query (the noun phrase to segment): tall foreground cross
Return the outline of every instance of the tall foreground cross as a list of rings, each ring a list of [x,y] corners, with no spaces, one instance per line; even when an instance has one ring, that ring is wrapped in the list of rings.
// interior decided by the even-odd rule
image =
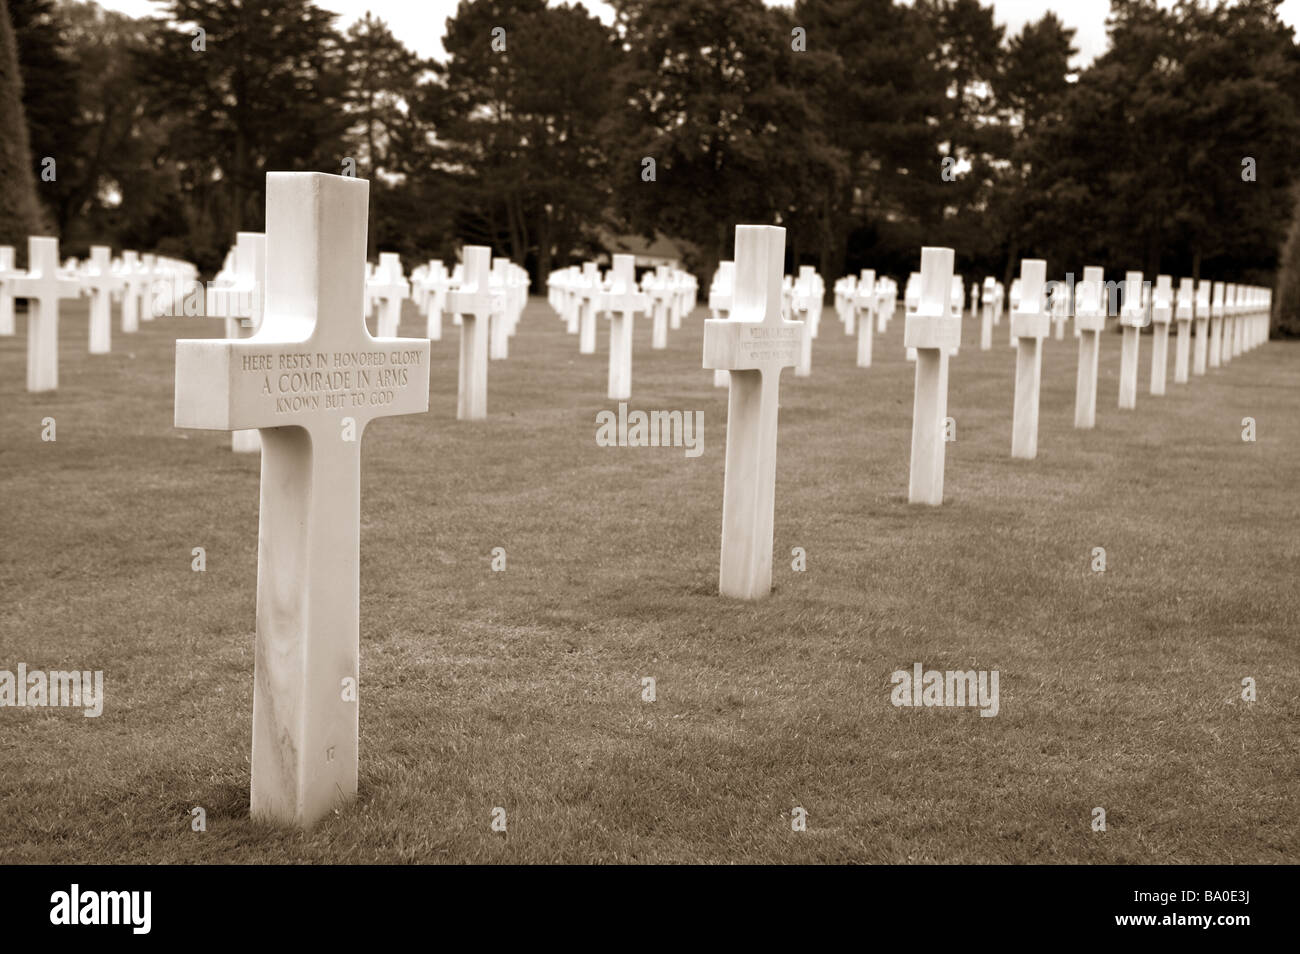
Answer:
[[[905,317],[904,346],[915,350],[915,382],[909,488],[909,503],[938,506],[942,504],[946,453],[944,423],[947,413],[948,368],[950,352],[960,340],[960,322],[952,317],[949,299],[952,288],[954,250],[947,248],[923,247],[921,251],[921,269],[916,285],[916,308]]]
[[[703,368],[730,371],[719,592],[726,596],[750,600],[768,595],[771,588],[779,384],[781,369],[796,365],[802,323],[782,318],[782,287],[785,229],[773,226],[737,225],[735,235],[734,284],[728,319],[706,319],[703,346]]]
[[[365,327],[365,263],[368,187],[366,180],[316,173],[268,173],[265,320],[252,338],[176,341],[175,426],[212,429],[260,428],[262,441],[251,805],[254,817],[306,827],[356,793],[358,759],[360,442],[366,425],[376,417],[428,411],[429,343],[426,339],[372,338]]]
[[[62,277],[59,268],[58,238],[29,236],[28,271],[10,280],[13,297],[28,299],[27,372],[27,391],[34,392],[56,390],[58,386],[58,327],[60,299],[76,297],[80,294],[80,285],[76,280]]]

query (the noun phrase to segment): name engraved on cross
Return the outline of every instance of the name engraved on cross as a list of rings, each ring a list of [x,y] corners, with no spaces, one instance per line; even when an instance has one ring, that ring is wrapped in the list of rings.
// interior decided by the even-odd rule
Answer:
[[[728,318],[705,320],[702,367],[730,372],[720,568],[720,593],[745,600],[765,597],[771,588],[780,371],[797,363],[802,323],[782,317],[782,287],[785,229],[772,226],[736,226],[733,295]]]
[[[1104,270],[1097,266],[1084,266],[1082,282],[1076,287],[1075,325],[1079,340],[1076,386],[1075,428],[1090,429],[1095,428],[1097,386],[1101,333],[1105,330],[1106,308],[1104,300]]]
[[[1012,457],[1030,459],[1036,458],[1040,398],[1043,339],[1051,333],[1051,318],[1045,309],[1045,260],[1024,259],[1022,263],[1019,300],[1011,315],[1011,332],[1017,343],[1015,390],[1013,412]]]
[[[960,322],[952,317],[950,300],[955,252],[951,248],[923,247],[921,251],[921,269],[916,282],[916,306],[905,316],[904,345],[915,352],[915,383],[909,485],[909,504],[942,505],[946,454],[944,424],[947,411],[948,365],[951,350],[957,345],[960,335]]]
[[[365,263],[368,181],[351,177],[294,171],[267,174],[267,246],[265,311],[262,325],[251,338],[182,340],[176,343],[175,426],[212,429],[260,428],[262,441],[252,755],[251,810],[255,817],[305,828],[357,793],[358,753],[360,449],[365,426],[375,418],[428,410],[429,340],[371,337],[365,326]]]
[[[1138,368],[1140,345],[1140,330],[1145,321],[1145,313],[1143,301],[1143,273],[1139,271],[1127,271],[1125,277],[1123,303],[1121,309],[1122,343],[1118,406],[1122,409],[1132,409],[1136,407]]]

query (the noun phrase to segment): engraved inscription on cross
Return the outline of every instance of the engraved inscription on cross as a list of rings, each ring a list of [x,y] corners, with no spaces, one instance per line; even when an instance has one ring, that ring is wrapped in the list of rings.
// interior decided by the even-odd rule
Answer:
[[[775,474],[780,372],[797,364],[803,323],[782,318],[782,284],[785,230],[779,226],[736,226],[734,286],[729,318],[705,320],[702,367],[730,372],[724,487],[720,590],[723,595],[747,599],[765,597],[771,589]]]
[[[297,826],[308,826],[356,793],[358,736],[360,443],[366,424],[378,417],[427,411],[430,345],[427,339],[373,338],[364,326],[368,181],[318,173],[268,173],[266,286],[263,323],[249,339],[178,340],[176,355],[175,425],[218,430],[259,427],[262,440],[251,803],[253,816]]]

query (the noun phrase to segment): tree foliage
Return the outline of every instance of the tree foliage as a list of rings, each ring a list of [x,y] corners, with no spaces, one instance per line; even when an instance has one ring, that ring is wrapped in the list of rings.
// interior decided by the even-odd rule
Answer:
[[[214,269],[238,229],[261,229],[267,170],[341,170],[345,158],[373,183],[369,249],[452,258],[462,242],[484,243],[541,273],[601,251],[610,231],[676,239],[701,273],[729,254],[733,226],[742,220],[786,225],[789,266],[815,263],[827,277],[868,266],[900,276],[915,267],[920,244],[952,245],[960,270],[1010,278],[1024,256],[1046,257],[1053,272],[1079,271],[1084,264],[1270,284],[1294,205],[1292,146],[1300,133],[1300,48],[1277,14],[1278,0],[1111,1],[1108,51],[1086,67],[1075,62],[1074,34],[1051,12],[1009,36],[981,0],[795,0],[791,7],[769,7],[759,0],[613,0],[615,20],[607,26],[581,6],[532,0],[462,0],[447,22],[443,59],[426,63],[370,14],[344,28],[309,0],[171,0],[158,19],[136,20],[75,0],[10,0],[33,158],[57,158],[59,179],[37,193],[74,253],[91,240],[163,248]]]

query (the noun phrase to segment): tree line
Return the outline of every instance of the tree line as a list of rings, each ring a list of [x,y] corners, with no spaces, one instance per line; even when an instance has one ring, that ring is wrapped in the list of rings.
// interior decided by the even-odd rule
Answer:
[[[0,44],[0,123],[26,125],[26,143],[8,133],[1,161],[33,171],[12,176],[0,209],[0,241],[11,243],[37,220],[75,255],[94,240],[179,255],[212,273],[239,229],[261,230],[267,170],[354,171],[372,182],[370,248],[398,251],[409,261],[453,257],[461,242],[490,245],[539,275],[598,254],[611,233],[671,238],[705,278],[729,250],[738,221],[786,225],[789,265],[812,264],[831,277],[866,267],[901,276],[914,269],[921,244],[955,247],[959,271],[1010,280],[1021,257],[1044,257],[1055,275],[1091,264],[1273,285],[1297,202],[1294,148],[1300,134],[1300,46],[1276,13],[1280,0],[1184,1],[1164,9],[1151,0],[1111,0],[1108,51],[1084,68],[1072,67],[1074,34],[1051,12],[1010,36],[980,0],[799,0],[789,7],[767,7],[758,0],[613,0],[616,20],[608,27],[579,4],[546,5],[545,0],[463,0],[447,23],[442,60],[425,60],[370,14],[345,28],[308,0],[171,0],[162,17],[137,19],[74,0],[3,0],[13,38]],[[1296,262],[1280,283],[1300,286]]]

